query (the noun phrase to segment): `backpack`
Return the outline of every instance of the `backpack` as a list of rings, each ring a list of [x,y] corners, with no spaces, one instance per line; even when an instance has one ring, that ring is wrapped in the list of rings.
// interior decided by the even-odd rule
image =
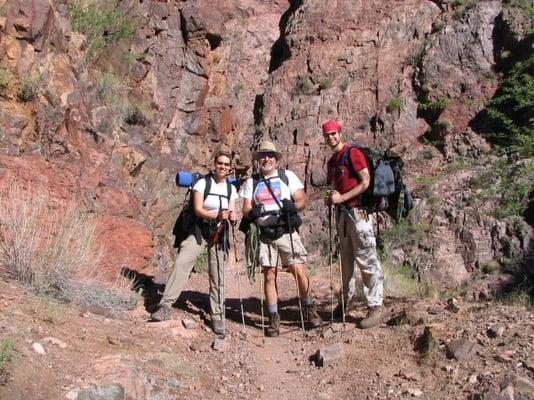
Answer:
[[[249,228],[253,221],[252,221],[247,218],[243,218],[240,224],[238,229],[243,233],[247,234]],[[302,220],[298,214],[292,214],[291,217],[291,224],[294,229],[298,229],[302,223]],[[289,186],[289,180],[286,174],[286,170],[282,168],[277,169],[278,177],[283,183]],[[254,193],[258,185],[262,178],[259,172],[252,174],[253,184],[252,193]],[[282,233],[281,229],[279,233],[278,231],[275,236],[277,236]],[[294,201],[292,194],[291,196],[291,200]]]
[[[385,211],[395,222],[399,222],[402,217],[407,217],[408,213],[414,206],[413,199],[409,190],[405,184],[402,177],[403,167],[403,162],[400,156],[395,153],[388,150],[371,149],[354,144],[350,144],[345,151],[342,157],[342,161],[352,175],[357,175],[349,158],[349,153],[352,148],[357,148],[364,154],[368,167],[371,179],[369,186],[364,193],[360,194],[359,204],[369,212],[374,212]]]
[[[198,218],[194,212],[192,197],[192,189],[197,182],[202,178],[207,178],[211,177],[211,174],[203,175],[199,174],[195,174],[184,199],[182,209],[175,222],[173,229],[173,234],[175,238],[173,247],[179,248],[181,244],[187,237],[193,233],[196,235],[197,243],[201,244],[201,238],[194,229],[196,225],[205,225],[205,231],[212,221],[209,221]],[[204,201],[210,193],[212,179],[206,179],[206,186],[204,192],[203,197]],[[227,196],[223,196],[230,200],[232,190],[230,181],[226,179],[227,187]],[[206,221],[205,224],[201,221]]]

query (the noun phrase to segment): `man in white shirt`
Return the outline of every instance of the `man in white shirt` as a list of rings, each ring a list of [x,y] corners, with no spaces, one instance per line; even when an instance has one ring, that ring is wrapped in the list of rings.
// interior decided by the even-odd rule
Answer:
[[[306,204],[306,199],[302,182],[292,171],[278,169],[278,162],[282,155],[271,142],[265,141],[259,144],[258,150],[253,153],[253,157],[258,161],[260,169],[260,175],[249,179],[245,183],[242,190],[244,216],[256,223],[260,229],[259,262],[262,267],[265,278],[264,286],[267,307],[270,315],[267,336],[274,337],[279,336],[280,326],[280,319],[278,311],[278,296],[276,284],[278,257],[281,261],[282,267],[293,275],[297,281],[301,305],[304,304],[303,317],[310,327],[315,328],[319,326],[322,321],[316,310],[312,300],[311,293],[310,280],[305,269],[306,257],[307,253],[296,229],[301,221],[297,212],[305,208]]]

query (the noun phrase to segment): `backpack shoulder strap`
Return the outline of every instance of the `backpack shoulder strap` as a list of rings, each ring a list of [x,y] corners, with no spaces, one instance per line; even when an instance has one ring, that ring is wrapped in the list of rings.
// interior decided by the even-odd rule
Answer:
[[[279,170],[278,168],[278,175],[282,182],[284,182],[288,187],[289,185],[289,180],[286,174],[286,170],[284,168],[280,168]]]
[[[349,171],[352,176],[356,176],[357,175],[353,165],[349,157],[351,149],[355,148],[363,152],[365,157],[367,162],[367,157],[366,157],[362,147],[356,144],[353,143],[348,145],[343,154],[342,159],[343,165],[347,167]]]
[[[228,181],[230,180],[226,179],[227,187],[227,197],[228,203],[230,202],[232,190],[232,184]]]
[[[212,181],[211,176],[211,174],[207,174],[204,178],[206,180],[205,191],[204,189],[203,200],[205,201],[208,196],[210,193]]]
[[[208,196],[209,194],[210,196],[211,187],[212,183],[211,174],[209,174],[204,177],[205,181],[206,179],[206,184],[203,196],[204,202]],[[232,184],[226,179],[225,181],[227,185],[227,194],[226,196],[222,195],[222,197],[226,197],[228,201],[230,200],[232,191]],[[219,196],[221,195],[216,195]]]
[[[282,168],[278,169],[278,174],[281,181],[285,183],[288,187],[289,189],[289,178],[288,178],[286,173],[286,169]],[[290,194],[291,201],[293,201],[294,203],[295,200],[292,194]]]
[[[261,177],[259,173],[254,173],[252,176],[253,183],[252,194],[254,194],[255,190],[261,179]]]

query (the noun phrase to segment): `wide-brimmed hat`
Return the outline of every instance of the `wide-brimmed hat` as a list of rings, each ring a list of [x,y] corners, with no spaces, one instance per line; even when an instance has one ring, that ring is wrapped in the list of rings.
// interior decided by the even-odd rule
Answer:
[[[269,141],[264,141],[259,143],[259,145],[256,151],[252,152],[252,156],[255,160],[259,158],[259,154],[264,153],[274,153],[276,160],[278,160],[282,157],[282,153],[278,151],[273,143]]]

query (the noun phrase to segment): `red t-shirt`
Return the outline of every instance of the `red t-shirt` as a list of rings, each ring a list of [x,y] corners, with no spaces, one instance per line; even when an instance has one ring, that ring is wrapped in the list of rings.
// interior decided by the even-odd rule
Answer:
[[[348,167],[343,164],[343,155],[349,144],[345,144],[341,150],[332,156],[328,162],[328,182],[332,184],[334,189],[340,193],[343,194],[349,191],[357,185],[360,181],[357,175],[352,176]],[[363,152],[357,148],[352,147],[349,152],[348,159],[352,165],[354,171],[358,172],[368,167]],[[343,204],[348,207],[354,207],[358,205],[358,198],[353,198]]]

